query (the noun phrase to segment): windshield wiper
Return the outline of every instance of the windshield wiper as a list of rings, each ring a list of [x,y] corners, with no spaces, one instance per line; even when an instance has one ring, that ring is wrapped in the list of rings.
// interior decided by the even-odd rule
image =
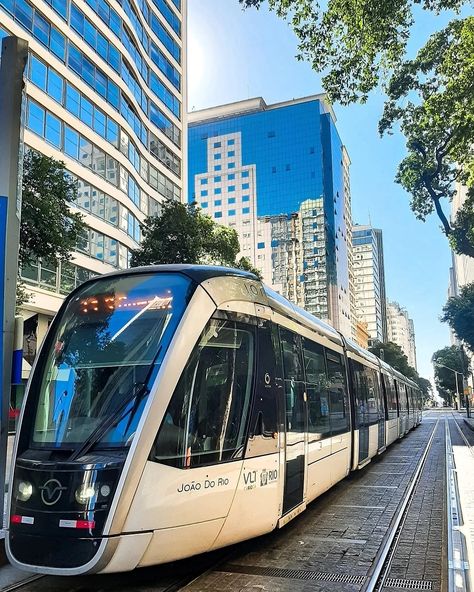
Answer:
[[[133,408],[135,410],[137,409],[140,401],[149,393],[149,389],[146,383],[137,383],[132,386],[130,391],[119,406],[116,411],[112,414],[92,432],[79,448],[74,451],[69,460],[73,461],[86,454],[114,425],[119,423],[129,412],[127,408],[130,403],[134,398],[136,402]]]
[[[150,391],[148,385],[157,360],[163,346],[160,343],[151,363],[144,383],[135,383],[115,412],[111,414],[107,419],[94,430],[84,442],[71,456],[69,460],[76,460],[85,454],[98,442],[106,435],[110,428],[117,424],[129,413],[135,413],[141,401]],[[135,398],[135,405],[128,411],[127,409],[128,405]],[[127,431],[130,424],[131,419],[127,426]],[[138,389],[135,393],[135,391],[138,385]]]

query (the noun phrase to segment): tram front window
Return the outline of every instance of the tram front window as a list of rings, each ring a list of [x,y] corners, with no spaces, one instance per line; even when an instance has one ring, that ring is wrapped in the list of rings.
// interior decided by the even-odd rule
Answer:
[[[122,447],[129,444],[134,434],[148,394],[148,388],[158,369],[191,294],[191,281],[178,274],[134,274],[129,276],[104,278],[88,284],[70,300],[59,321],[54,334],[48,337],[49,346],[42,356],[35,373],[27,407],[35,406],[35,416],[30,443],[31,447],[77,449],[91,438],[94,444],[101,447]]]

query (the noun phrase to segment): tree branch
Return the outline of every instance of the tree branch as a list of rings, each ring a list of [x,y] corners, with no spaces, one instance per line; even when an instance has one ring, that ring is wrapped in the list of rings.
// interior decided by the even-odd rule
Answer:
[[[438,195],[433,188],[431,184],[431,175],[429,175],[430,178],[428,179],[428,175],[423,175],[423,183],[431,198],[435,206],[436,212],[443,225],[444,231],[447,236],[451,234],[452,230],[451,226],[442,209],[440,203],[440,197],[443,197],[443,195]]]

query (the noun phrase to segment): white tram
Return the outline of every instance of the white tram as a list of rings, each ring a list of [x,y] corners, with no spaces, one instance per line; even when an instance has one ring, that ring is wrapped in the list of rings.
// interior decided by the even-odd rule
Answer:
[[[179,265],[132,269],[89,280],[67,297],[52,324],[34,366],[27,391],[15,445],[9,503],[8,556],[13,564],[30,571],[63,575],[116,572],[175,560],[235,543],[279,528],[303,511],[307,504],[355,469],[362,466],[421,421],[421,399],[416,385],[321,321],[268,289],[251,274],[226,268]]]

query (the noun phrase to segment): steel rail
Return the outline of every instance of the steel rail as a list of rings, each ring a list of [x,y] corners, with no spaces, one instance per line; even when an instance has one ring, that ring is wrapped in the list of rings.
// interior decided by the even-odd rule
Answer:
[[[21,589],[38,580],[47,577],[44,575],[33,575],[26,578],[20,581],[11,584],[1,588],[1,592],[12,592],[16,590],[21,590]]]
[[[474,446],[470,444],[468,440],[462,430],[453,412],[452,414],[453,418],[457,429],[469,450],[470,454],[474,456]]]
[[[361,592],[376,592],[382,589],[389,573],[391,565],[398,543],[405,520],[412,500],[429,452],[431,448],[432,442],[441,418],[438,418],[415,471],[413,475],[409,486],[397,509],[397,513],[392,520],[392,526],[386,538],[369,580],[364,585]]]

